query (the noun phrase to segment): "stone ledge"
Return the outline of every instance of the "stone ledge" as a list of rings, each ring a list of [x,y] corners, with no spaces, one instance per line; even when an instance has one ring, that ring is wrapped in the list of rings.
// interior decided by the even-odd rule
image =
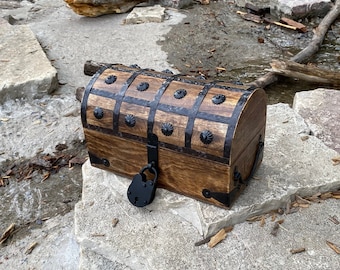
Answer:
[[[303,117],[310,128],[311,128],[312,134],[324,142],[329,147],[340,153],[340,136],[339,132],[340,118],[340,112],[339,108],[340,104],[340,90],[322,89],[321,88],[316,90],[297,92],[294,98],[293,107],[295,111]]]
[[[75,216],[75,232],[81,247],[107,259],[133,269],[142,269],[147,265],[154,269],[161,269],[168,264],[175,265],[175,260],[180,259],[179,265],[207,265],[207,258],[201,254],[200,249],[193,249],[193,243],[203,235],[207,235],[223,227],[239,223],[252,216],[262,214],[286,205],[293,194],[299,194],[305,196],[340,188],[339,167],[332,165],[331,157],[337,156],[337,152],[327,147],[316,137],[308,135],[310,131],[303,119],[286,104],[268,106],[267,126],[264,159],[257,174],[245,191],[238,199],[230,210],[221,209],[162,189],[156,190],[156,197],[153,203],[142,209],[133,207],[126,198],[126,190],[131,180],[91,167],[88,161],[83,167],[83,177],[84,183],[82,201],[76,205]],[[116,228],[112,226],[113,217],[120,219]],[[161,257],[161,263],[157,260]]]
[[[56,89],[58,85],[56,69],[51,65],[35,36],[28,26],[22,25],[13,26],[9,24],[4,20],[0,18],[0,37],[2,41],[0,48],[0,103],[8,99],[23,98],[38,98],[50,93]]]

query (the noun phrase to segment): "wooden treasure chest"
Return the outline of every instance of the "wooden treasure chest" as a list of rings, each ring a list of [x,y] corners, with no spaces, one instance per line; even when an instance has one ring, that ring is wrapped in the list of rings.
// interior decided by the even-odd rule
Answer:
[[[94,75],[85,90],[81,106],[81,116],[91,164],[96,167],[107,170],[133,179],[127,191],[127,197],[134,206],[141,207],[153,202],[156,186],[223,207],[229,207],[248,183],[262,160],[265,133],[266,111],[266,95],[263,90],[236,84],[196,79],[182,75],[174,75],[168,72],[158,72],[133,66],[129,67],[115,64],[103,68]]]

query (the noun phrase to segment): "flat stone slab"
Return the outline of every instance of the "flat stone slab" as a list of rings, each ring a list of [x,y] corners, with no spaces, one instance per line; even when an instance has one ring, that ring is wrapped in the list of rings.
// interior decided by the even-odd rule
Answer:
[[[1,245],[0,264],[0,269],[32,269],[32,265],[36,269],[50,269],[52,270],[65,269],[69,270],[78,269],[79,259],[79,247],[75,239],[73,227],[74,212],[72,211],[63,216],[58,215],[42,222],[40,229],[32,229],[28,228],[28,233],[23,238],[15,237],[12,239]],[[26,252],[32,243],[37,243],[37,244],[30,254]],[[18,231],[24,227],[17,224]]]
[[[233,244],[228,243],[217,257],[212,258],[206,254],[206,248],[196,248],[192,245],[202,237],[218,231],[222,227],[233,225],[244,221],[251,216],[262,214],[286,206],[294,194],[305,196],[340,188],[339,166],[333,166],[331,159],[336,156],[337,152],[329,148],[316,137],[308,135],[311,131],[302,118],[297,114],[286,104],[268,106],[267,125],[264,158],[263,162],[255,177],[245,191],[238,199],[229,211],[194,200],[162,189],[156,190],[156,197],[153,203],[144,208],[133,207],[127,200],[126,193],[130,180],[102,170],[91,167],[89,161],[83,165],[83,200],[76,205],[75,214],[75,230],[78,241],[85,252],[84,258],[89,261],[98,256],[123,265],[121,269],[165,269],[167,265],[181,264],[181,268],[199,269],[199,265],[208,265],[213,262],[213,269],[235,265],[249,252],[256,258],[256,251],[245,250],[245,246],[250,244],[238,243],[237,234]],[[119,222],[115,228],[112,222],[114,218],[118,218]],[[255,236],[251,245],[256,246],[258,243]],[[237,256],[225,256],[227,251]],[[236,250],[230,250],[231,246],[235,246]]]
[[[300,212],[285,216],[278,216],[276,220],[284,220],[275,238],[271,233],[275,223],[271,220],[271,216],[267,216],[264,225],[260,227],[260,222],[237,224],[222,242],[212,249],[205,244],[196,248],[193,243],[200,239],[196,231],[185,222],[181,222],[174,216],[172,221],[167,215],[164,222],[150,221],[155,217],[153,213],[148,213],[148,223],[133,218],[121,221],[116,227],[103,232],[104,236],[98,236],[88,234],[82,244],[81,248],[79,270],[85,270],[89,269],[96,270],[113,269],[117,270],[162,269],[205,269],[209,270],[222,269],[242,269],[247,270],[260,269],[276,269],[280,270],[293,269],[304,269],[308,270],[323,269],[338,269],[339,256],[327,246],[326,241],[339,244],[340,226],[333,223],[329,220],[329,216],[340,215],[340,200],[328,200],[318,204],[314,204]],[[306,251],[299,254],[292,254],[290,250],[296,250],[304,247]],[[114,215],[110,211],[106,213],[110,217]],[[110,238],[106,233],[113,234]],[[91,232],[96,232],[97,226]],[[134,227],[141,222],[141,226]],[[124,225],[129,227],[124,229]]]
[[[57,71],[50,63],[35,36],[28,26],[24,25],[11,26],[7,21],[0,19],[0,71],[0,103],[8,99],[23,98],[21,97],[32,98],[38,98],[46,94],[50,93],[57,88],[58,84],[57,77]]]
[[[326,145],[340,153],[340,90],[322,89],[315,89],[317,90],[305,91],[296,93],[293,104],[294,110],[303,117],[310,128],[313,135],[323,141]]]
[[[159,23],[163,21],[164,20],[165,12],[165,8],[164,8],[159,5],[154,5],[156,6],[140,7],[135,7],[128,15],[125,20],[126,25],[127,24],[136,24],[152,22]]]

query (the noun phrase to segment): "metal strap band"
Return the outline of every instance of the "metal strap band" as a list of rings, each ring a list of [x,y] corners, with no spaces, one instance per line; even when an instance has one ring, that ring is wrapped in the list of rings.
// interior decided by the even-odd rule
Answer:
[[[154,97],[154,99],[151,103],[150,101],[150,110],[149,114],[148,121],[147,133],[153,133],[153,130],[154,120],[158,105],[162,96],[168,87],[171,83],[171,82],[175,80],[179,75],[174,75],[169,77],[162,83],[162,84],[160,88],[158,90]]]
[[[224,157],[229,159],[230,157],[231,146],[235,129],[235,126],[243,108],[248,98],[251,93],[247,91],[240,97],[233,111],[233,113],[231,119],[235,120],[234,121],[230,121],[227,132],[224,145]]]
[[[215,86],[216,82],[211,82],[209,83],[204,85],[204,87],[197,97],[191,111],[189,111],[188,120],[185,132],[185,147],[190,148],[191,148],[191,139],[194,125],[194,121],[199,110],[200,106],[203,101],[203,100],[210,89]]]
[[[115,106],[113,110],[113,130],[114,134],[117,134],[118,132],[119,124],[119,120],[120,110],[121,104],[127,90],[132,83],[136,78],[138,75],[142,74],[144,70],[139,70],[135,72],[127,79],[127,80],[122,87],[116,97],[116,102]]]
[[[100,68],[97,72],[91,79],[89,83],[86,87],[82,100],[81,107],[81,118],[83,127],[87,127],[87,119],[86,115],[88,100],[90,94],[92,90],[92,88],[94,84],[98,78],[108,67],[109,66],[105,66],[105,67]]]

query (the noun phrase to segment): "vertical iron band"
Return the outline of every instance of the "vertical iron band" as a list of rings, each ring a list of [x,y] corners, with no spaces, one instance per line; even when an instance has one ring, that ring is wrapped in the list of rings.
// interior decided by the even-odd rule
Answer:
[[[81,118],[83,127],[87,127],[87,119],[86,114],[88,99],[94,84],[98,78],[110,65],[102,67],[92,76],[92,77],[90,81],[86,87],[84,93],[81,104]]]
[[[152,133],[154,124],[154,120],[158,105],[162,96],[168,87],[171,83],[171,82],[175,80],[179,75],[174,75],[167,78],[166,79],[158,90],[154,97],[154,99],[151,103],[150,101],[150,110],[148,118],[147,129],[147,134]]]
[[[239,99],[233,111],[233,113],[230,122],[228,126],[227,132],[224,145],[224,157],[230,159],[231,146],[234,133],[237,121],[240,116],[242,110],[251,92],[247,91],[239,98]]]
[[[135,71],[126,81],[120,90],[116,97],[116,102],[113,111],[113,130],[114,134],[117,134],[118,133],[119,121],[120,110],[121,104],[127,90],[132,83],[136,78],[136,77],[142,73],[143,73],[144,70],[137,70],[139,71]]]
[[[204,87],[198,95],[192,108],[189,112],[188,116],[188,120],[185,132],[185,147],[190,148],[191,148],[191,141],[194,124],[194,121],[199,110],[200,106],[203,101],[203,100],[210,89],[215,86],[216,82],[212,82],[205,84]]]

